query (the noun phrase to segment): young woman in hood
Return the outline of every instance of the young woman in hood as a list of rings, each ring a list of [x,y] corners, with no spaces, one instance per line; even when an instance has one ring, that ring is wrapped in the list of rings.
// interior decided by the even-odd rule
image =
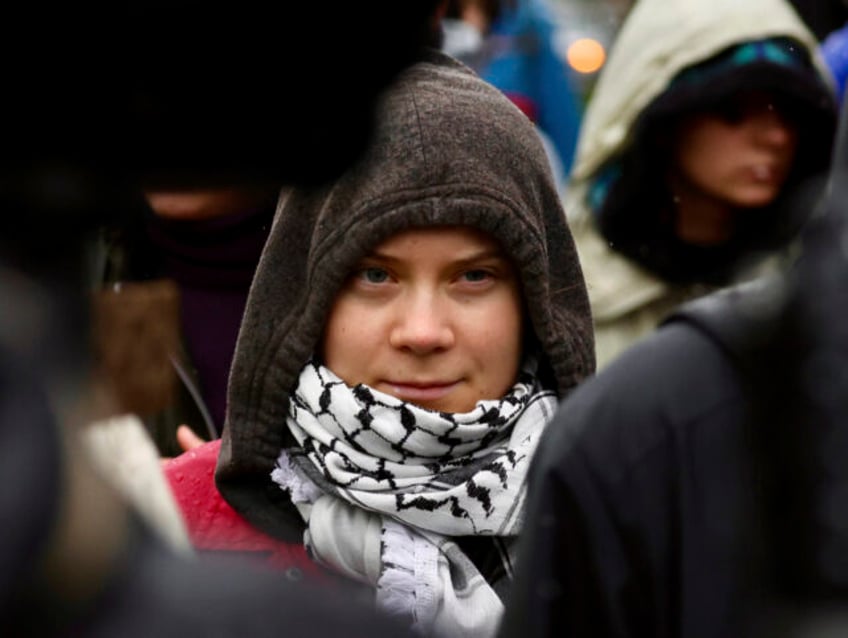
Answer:
[[[306,547],[314,561],[373,588],[379,608],[404,616],[417,628],[447,635],[493,635],[500,617],[501,597],[511,574],[511,549],[522,527],[526,471],[539,437],[560,399],[595,369],[591,318],[582,274],[547,159],[531,122],[503,95],[453,59],[434,51],[402,76],[384,96],[371,146],[364,159],[329,187],[285,191],[251,289],[230,378],[227,419],[216,467],[217,488],[238,516],[283,543]],[[180,494],[183,481],[172,480],[197,546],[229,549],[196,511],[212,506]],[[170,463],[184,473],[187,465],[178,459]],[[203,447],[186,456],[203,456]]]
[[[603,366],[654,327],[678,304],[718,287],[763,272],[766,263],[790,242],[814,204],[795,197],[827,169],[835,124],[835,104],[830,77],[818,54],[816,40],[789,4],[781,0],[694,2],[690,0],[639,0],[621,28],[586,113],[566,205],[585,272],[595,324],[598,365]]]

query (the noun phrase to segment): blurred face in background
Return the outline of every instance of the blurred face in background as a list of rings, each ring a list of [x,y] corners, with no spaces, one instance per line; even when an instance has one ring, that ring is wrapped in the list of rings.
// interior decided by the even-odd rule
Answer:
[[[257,186],[227,187],[213,187],[190,189],[160,189],[144,191],[147,201],[152,210],[161,217],[184,220],[202,220],[254,211],[274,204],[279,190],[277,186]]]
[[[713,111],[697,113],[686,118],[679,127],[675,155],[677,178],[692,189],[701,191],[704,195],[725,203],[732,208],[756,208],[772,204],[781,191],[789,175],[798,145],[798,131],[784,103],[765,91],[743,93]]]

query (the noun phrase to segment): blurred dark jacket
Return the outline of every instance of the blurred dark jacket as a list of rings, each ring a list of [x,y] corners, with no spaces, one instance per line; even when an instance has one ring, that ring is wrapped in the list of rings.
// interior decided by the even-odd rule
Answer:
[[[601,637],[677,636],[711,638],[736,635],[745,610],[746,554],[752,546],[745,544],[746,516],[752,509],[753,489],[747,466],[749,401],[741,374],[724,340],[725,323],[743,341],[769,336],[773,320],[764,298],[764,312],[748,314],[735,308],[748,294],[717,293],[721,298],[706,297],[629,350],[563,402],[533,463],[527,521],[516,577],[500,637],[592,636]]]
[[[848,577],[848,535],[844,523],[848,481],[845,415],[848,411],[848,332],[843,321],[848,304],[848,255],[844,249],[848,216],[848,126],[844,107],[825,200],[814,211],[802,235],[800,257],[782,274],[705,296],[679,309],[659,328],[566,398],[539,448],[530,480],[530,502],[516,579],[500,634],[501,638],[517,636],[670,637],[788,636],[819,635],[815,628],[826,626],[843,636]]]

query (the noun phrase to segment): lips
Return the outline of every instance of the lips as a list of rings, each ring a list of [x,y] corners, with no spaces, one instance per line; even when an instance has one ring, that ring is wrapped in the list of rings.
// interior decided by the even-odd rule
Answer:
[[[786,169],[782,164],[753,164],[748,167],[747,171],[751,178],[757,183],[770,184],[776,183],[780,181],[785,177]]]
[[[776,174],[776,170],[767,166],[759,165],[751,167],[750,171],[755,180],[761,182],[767,182],[774,181]]]
[[[416,403],[437,401],[445,397],[453,391],[458,385],[459,381],[445,382],[410,382],[384,381],[382,385],[388,390],[388,393],[402,400]]]

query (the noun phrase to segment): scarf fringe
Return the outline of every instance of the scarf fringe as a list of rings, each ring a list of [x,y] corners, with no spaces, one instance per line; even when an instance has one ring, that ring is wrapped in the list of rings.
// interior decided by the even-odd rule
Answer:
[[[407,616],[411,613],[413,620],[413,628],[424,632],[430,627],[438,608],[438,599],[431,584],[437,580],[439,550],[432,542],[414,532],[408,527],[388,518],[384,518],[382,537],[383,547],[382,552],[383,570],[377,584],[377,601],[380,608],[389,614]]]
[[[377,583],[378,593],[378,602],[381,608],[392,615],[404,615],[415,609],[416,589],[414,562],[415,554],[414,541],[408,530],[389,520],[385,520],[382,534],[383,552],[382,556],[384,567],[383,571]]]
[[[303,475],[302,471],[295,465],[288,453],[284,449],[279,456],[276,462],[276,466],[271,475],[272,480],[282,488],[290,493],[290,497],[293,503],[298,504],[315,502],[324,492],[307,477]]]

